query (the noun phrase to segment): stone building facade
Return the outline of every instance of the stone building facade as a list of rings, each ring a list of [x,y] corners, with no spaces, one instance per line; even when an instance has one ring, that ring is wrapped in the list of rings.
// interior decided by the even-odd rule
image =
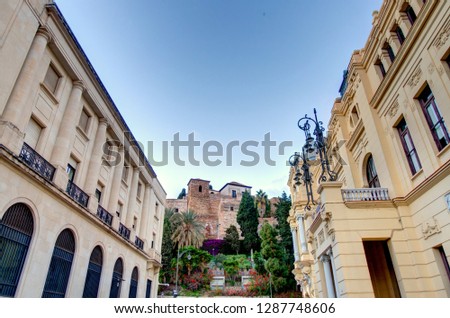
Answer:
[[[0,0],[0,273],[0,297],[157,297],[162,230],[166,194],[123,119],[57,6],[51,0]]]
[[[188,186],[187,197],[179,199],[167,199],[167,206],[173,209],[177,212],[192,210],[199,214],[200,219],[205,227],[206,239],[223,239],[226,231],[231,225],[235,225],[239,232],[240,227],[236,220],[237,214],[242,196],[243,192],[247,191],[251,193],[251,187],[235,182],[230,182],[226,184],[219,190],[210,189],[210,181],[201,179],[190,179]]]
[[[374,12],[372,30],[364,48],[353,52],[341,89],[341,96],[334,102],[328,127],[327,140],[333,161],[333,168],[337,175],[337,181],[313,183],[314,203],[311,210],[305,209],[307,198],[304,185],[299,182],[302,176],[298,166],[291,168],[289,179],[293,205],[289,220],[291,226],[295,251],[295,277],[306,297],[450,297],[450,289],[450,44],[450,2],[438,0],[385,0],[379,12]],[[321,170],[316,166],[313,171],[315,181]]]

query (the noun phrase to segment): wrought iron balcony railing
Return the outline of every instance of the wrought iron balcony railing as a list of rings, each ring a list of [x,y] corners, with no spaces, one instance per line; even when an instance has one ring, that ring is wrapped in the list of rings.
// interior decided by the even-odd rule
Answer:
[[[55,170],[55,168],[31,147],[28,144],[24,143],[20,153],[20,157],[26,165],[36,172],[42,177],[49,181],[52,181]]]
[[[66,191],[69,195],[71,197],[77,202],[82,205],[82,206],[87,207],[89,198],[89,196],[74,183],[70,181],[69,181],[67,185]]]
[[[110,227],[112,224],[113,216],[105,209],[100,205],[98,205],[97,212],[97,217]]]
[[[142,240],[137,236],[135,238],[135,245],[141,250],[143,250],[144,246],[144,241]]]
[[[121,223],[119,225],[118,233],[124,238],[128,240],[129,240],[130,236],[130,229],[129,229],[124,225]]]
[[[362,188],[358,189],[341,189],[343,200],[347,202],[350,201],[386,201],[390,200],[387,188]]]

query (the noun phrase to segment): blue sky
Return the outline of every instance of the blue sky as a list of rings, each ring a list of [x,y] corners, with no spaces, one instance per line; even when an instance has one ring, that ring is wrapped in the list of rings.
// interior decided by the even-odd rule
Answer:
[[[169,198],[176,197],[191,178],[209,179],[216,190],[227,182],[236,181],[252,186],[254,191],[262,188],[270,196],[279,196],[283,190],[288,192],[287,181],[289,171],[285,160],[304,143],[303,134],[297,127],[297,121],[307,113],[312,115],[314,106],[318,109],[319,118],[326,124],[346,68],[353,50],[364,47],[371,28],[372,12],[380,9],[382,0],[336,0],[298,1],[284,0],[136,0],[130,1],[108,0],[55,0],[71,28],[135,136],[144,146],[144,151],[157,161],[163,160],[163,141],[168,141],[168,165],[153,166]],[[177,132],[181,141],[187,140],[190,133],[200,144],[192,155],[200,162],[198,166],[189,164],[187,149],[180,151],[180,159],[186,161],[185,167],[175,164],[171,142]],[[242,166],[241,161],[254,161],[255,157],[242,152],[238,147],[230,148],[231,160],[226,164],[226,148],[232,141],[251,146],[247,148],[260,156],[260,162],[252,167]],[[206,142],[210,151],[217,150],[217,145],[210,147],[208,141],[217,141],[223,148],[223,154],[209,158],[221,164],[209,167],[202,159],[203,147]],[[270,159],[276,163],[270,166],[264,159],[264,148],[261,143],[267,133],[277,145],[270,148]],[[284,141],[292,141],[293,147],[287,147],[284,155],[279,154],[278,145]],[[148,141],[153,141],[153,147],[148,146]]]

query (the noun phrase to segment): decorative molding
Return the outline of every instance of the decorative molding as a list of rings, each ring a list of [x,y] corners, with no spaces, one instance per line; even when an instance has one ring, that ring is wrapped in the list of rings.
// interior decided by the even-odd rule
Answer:
[[[319,245],[323,244],[323,243],[325,240],[324,233],[322,229],[318,234],[318,237]]]
[[[387,113],[388,115],[389,113],[389,117],[392,118],[396,115],[399,109],[399,104],[397,100],[393,103],[393,104],[389,109]]]
[[[428,66],[428,72],[430,75],[434,73],[435,69],[436,69],[433,63],[431,62]]]
[[[440,226],[439,225],[437,221],[433,216],[432,218],[427,221],[423,224],[422,225],[422,232],[424,236],[424,239],[428,239],[429,237],[433,235],[441,232]]]
[[[413,73],[407,83],[412,88],[416,86],[417,85],[421,78],[422,72],[422,68],[421,70],[420,65]]]
[[[442,76],[444,72],[444,69],[442,65],[440,65],[437,69],[438,74]]]
[[[445,44],[450,36],[450,21],[447,22],[447,23],[440,34],[437,37],[433,44],[438,50],[445,45]]]

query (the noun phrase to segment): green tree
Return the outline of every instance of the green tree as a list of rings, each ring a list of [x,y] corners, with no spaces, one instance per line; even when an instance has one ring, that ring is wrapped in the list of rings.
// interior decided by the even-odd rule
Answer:
[[[265,217],[267,213],[267,209],[268,205],[270,208],[270,205],[267,194],[262,190],[261,189],[256,192],[255,200],[255,204],[260,217]]]
[[[204,233],[204,228],[202,223],[200,222],[198,214],[191,210],[179,213],[172,214],[171,220],[173,228],[173,232],[171,237],[174,242],[177,243],[179,249],[180,248],[189,246],[193,246],[199,248],[202,244],[205,238]]]
[[[241,231],[243,238],[243,247],[247,253],[252,249],[255,251],[260,249],[260,239],[258,235],[258,213],[253,199],[249,192],[245,191],[242,196],[242,197],[237,215],[237,221],[240,226]]]
[[[287,277],[289,273],[289,265],[284,262],[284,251],[279,243],[278,236],[278,231],[268,223],[264,223],[260,232],[261,240],[261,254],[265,261],[265,268],[271,276],[271,277],[275,292],[279,292],[285,290],[287,287]]]
[[[235,253],[238,254],[240,245],[239,234],[237,229],[236,226],[232,225],[226,230],[224,240],[226,244],[226,249]]]
[[[279,201],[276,205],[275,216],[277,220],[277,224],[276,228],[278,231],[280,238],[280,243],[285,252],[285,261],[293,267],[294,255],[292,237],[290,225],[287,220],[289,216],[289,212],[291,208],[291,198],[287,196],[286,192],[283,192],[280,198],[279,196]]]
[[[172,225],[170,219],[174,213],[174,209],[165,209],[165,213],[163,227],[162,247],[161,248],[162,268],[160,272],[160,280],[163,282],[170,282],[172,274],[171,263],[172,258],[176,256],[176,250],[175,245],[171,237],[172,235]]]

